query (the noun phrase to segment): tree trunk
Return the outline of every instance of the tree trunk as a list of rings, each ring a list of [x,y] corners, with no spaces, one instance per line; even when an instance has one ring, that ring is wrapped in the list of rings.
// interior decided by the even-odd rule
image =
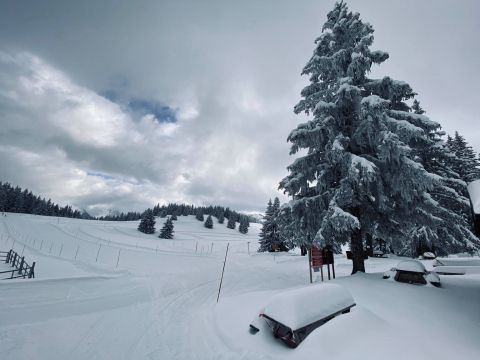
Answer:
[[[301,251],[301,256],[303,256],[307,255],[307,247],[305,245],[301,245],[300,247]]]
[[[365,272],[364,255],[363,242],[361,228],[354,231],[351,237],[351,241],[350,248],[352,252],[352,264],[353,266],[352,271],[352,275],[359,271],[361,272]],[[360,219],[360,214],[361,212],[359,208],[355,208],[351,213],[359,219]]]

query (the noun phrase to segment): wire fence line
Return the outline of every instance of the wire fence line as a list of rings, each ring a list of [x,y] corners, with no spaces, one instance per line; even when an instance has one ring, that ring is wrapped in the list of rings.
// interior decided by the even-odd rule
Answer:
[[[25,248],[36,251],[42,254],[69,260],[79,261],[92,264],[97,263],[112,268],[122,267],[122,261],[125,257],[149,254],[154,256],[165,255],[194,256],[208,257],[219,262],[230,239],[210,241],[206,240],[176,240],[158,239],[158,243],[154,243],[149,239],[136,238],[128,234],[123,235],[131,238],[129,243],[122,242],[113,235],[109,239],[90,234],[79,225],[72,231],[54,223],[42,223],[51,227],[54,233],[48,232],[44,235],[40,230],[33,234],[36,229],[29,229],[22,227],[20,231],[17,225],[9,224],[2,218],[3,232],[0,228],[0,241],[14,250],[25,252]],[[251,254],[251,242],[243,241],[234,241],[230,246],[230,251],[242,254]]]

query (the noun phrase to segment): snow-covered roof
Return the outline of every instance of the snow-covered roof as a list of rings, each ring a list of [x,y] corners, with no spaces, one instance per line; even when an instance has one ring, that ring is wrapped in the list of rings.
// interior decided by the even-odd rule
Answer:
[[[424,273],[426,270],[424,266],[420,261],[416,260],[404,260],[400,262],[396,265],[396,270],[413,272]]]
[[[473,210],[475,214],[480,214],[480,180],[476,180],[468,184],[468,190],[473,207]]]
[[[354,299],[347,289],[337,284],[318,284],[286,291],[279,294],[275,295],[264,309],[262,313],[293,330],[296,330],[346,308],[355,305]]]

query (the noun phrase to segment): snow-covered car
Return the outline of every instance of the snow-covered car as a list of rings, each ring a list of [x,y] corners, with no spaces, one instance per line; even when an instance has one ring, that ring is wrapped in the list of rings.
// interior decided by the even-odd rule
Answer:
[[[261,327],[260,321],[265,321],[275,337],[279,339],[289,346],[293,348],[297,347],[312,331],[339,315],[348,313],[352,307],[356,305],[352,296],[346,288],[336,284],[320,284],[308,286],[303,288],[289,290],[273,296],[270,301],[262,310],[258,316],[250,326],[250,333],[257,333]]]
[[[430,272],[426,270],[424,266],[420,261],[416,260],[403,260],[398,263],[396,267],[384,273],[383,276],[384,279],[388,279],[392,278],[396,281],[405,283],[414,284],[425,285],[429,283],[436,287],[440,287],[440,279],[438,275],[434,272]]]
[[[432,252],[424,252],[422,257],[424,258],[422,259],[428,260],[432,260],[436,258],[436,255]]]
[[[374,250],[373,252],[373,256],[376,257],[386,257],[385,253],[381,250]]]

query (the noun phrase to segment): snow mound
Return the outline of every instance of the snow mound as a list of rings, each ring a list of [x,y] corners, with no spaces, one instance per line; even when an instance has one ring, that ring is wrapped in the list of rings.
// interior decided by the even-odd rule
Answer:
[[[478,257],[470,257],[468,258],[437,258],[435,262],[433,264],[434,267],[439,266],[480,266],[480,258]]]
[[[426,271],[425,267],[424,266],[420,261],[414,260],[404,260],[400,262],[396,265],[396,270],[403,271],[414,272],[421,273],[425,273]]]
[[[480,214],[480,180],[475,180],[469,184],[467,188],[469,193],[473,208],[474,213],[476,214]]]
[[[289,290],[275,295],[264,309],[263,314],[292,329],[296,330],[344,309],[355,305],[354,299],[347,289],[337,284],[320,284]]]

